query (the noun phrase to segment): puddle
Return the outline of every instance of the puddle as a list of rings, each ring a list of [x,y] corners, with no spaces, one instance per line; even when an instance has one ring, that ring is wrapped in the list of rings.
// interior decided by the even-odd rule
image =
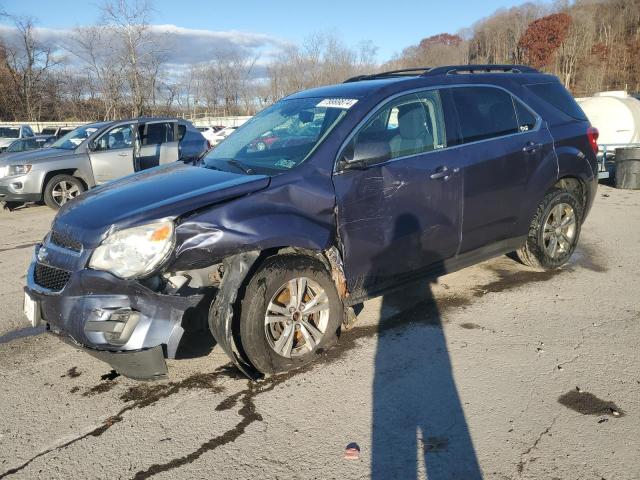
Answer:
[[[616,417],[621,417],[625,415],[624,411],[618,408],[614,402],[603,400],[590,393],[576,390],[573,390],[564,394],[558,398],[558,402],[564,406],[584,415],[592,415],[597,416],[604,415],[608,415]]]
[[[99,394],[105,393],[109,391],[115,387],[118,383],[113,381],[121,375],[114,370],[112,370],[105,374],[101,375],[102,382],[92,387],[86,391],[82,395],[85,397],[93,396]]]
[[[230,375],[221,369],[210,373],[199,373],[176,382],[158,383],[154,384],[144,383],[130,387],[127,391],[120,396],[120,399],[126,402],[134,402],[134,407],[143,408],[152,405],[160,400],[176,393],[184,389],[188,390],[195,389],[206,389],[216,393],[222,392],[224,388],[216,384],[219,378]]]
[[[113,380],[120,376],[120,374],[116,372],[117,371],[112,369],[111,371],[106,374],[101,375],[101,380]]]
[[[592,271],[599,273],[603,273],[608,271],[607,267],[600,260],[595,250],[588,245],[580,244],[576,249],[573,255],[569,261],[569,264],[575,264]]]
[[[61,374],[61,378],[67,377],[72,378],[76,378],[80,376],[82,374],[81,373],[77,371],[77,367],[74,366],[68,370],[66,374],[62,375]]]
[[[460,326],[461,328],[470,330],[475,329],[483,329],[483,327],[477,324],[471,322],[461,323]]]
[[[45,326],[39,327],[29,327],[17,330],[12,331],[4,335],[0,336],[0,344],[7,343],[16,339],[28,337],[38,335],[45,332]]]
[[[484,267],[498,276],[498,278],[484,285],[477,286],[472,289],[472,293],[474,297],[482,297],[488,293],[497,293],[511,290],[527,284],[547,281],[563,272],[561,269],[552,270],[540,272],[529,270],[517,270],[513,271],[492,267]]]
[[[108,381],[109,382],[104,382],[96,385],[87,390],[88,391],[83,392],[82,396],[88,397],[108,392],[116,386],[118,382]]]
[[[424,452],[427,453],[441,452],[445,452],[448,450],[448,446],[449,440],[445,437],[428,437],[427,440],[423,439]]]

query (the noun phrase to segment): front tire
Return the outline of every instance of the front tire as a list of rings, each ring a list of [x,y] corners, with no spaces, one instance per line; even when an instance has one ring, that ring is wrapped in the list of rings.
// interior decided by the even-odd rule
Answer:
[[[248,283],[241,305],[240,320],[240,341],[247,358],[263,374],[274,374],[298,368],[314,360],[321,353],[336,343],[338,332],[344,316],[344,308],[332,279],[320,261],[301,255],[284,255],[267,259]]]
[[[57,210],[65,204],[85,191],[84,185],[78,178],[68,175],[56,175],[47,182],[45,188],[43,198],[46,205],[55,210]]]
[[[533,268],[547,270],[559,268],[567,262],[573,253],[577,245],[581,227],[583,210],[580,202],[572,192],[566,190],[554,189],[547,193],[539,206],[531,223],[528,236],[524,245],[515,252],[522,263]]]

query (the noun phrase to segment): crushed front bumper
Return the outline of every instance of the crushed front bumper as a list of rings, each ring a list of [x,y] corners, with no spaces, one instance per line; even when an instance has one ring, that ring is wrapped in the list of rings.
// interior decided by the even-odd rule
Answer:
[[[149,380],[165,378],[168,373],[164,352],[162,346],[158,346],[143,350],[123,351],[117,352],[93,349],[77,343],[73,339],[62,332],[50,327],[49,332],[53,334],[66,343],[108,364],[115,370],[122,375],[137,380]]]
[[[61,283],[56,276],[50,279],[44,275],[60,275],[60,265],[54,267],[38,261],[34,254],[34,260],[29,267],[25,292],[38,304],[42,322],[48,324],[50,331],[68,339],[71,344],[108,363],[121,374],[137,379],[156,378],[167,374],[164,357],[174,358],[180,347],[180,343],[185,329],[196,329],[206,326],[206,317],[211,299],[203,293],[191,289],[188,294],[169,294],[153,291],[136,281],[120,279],[108,273],[86,269],[67,272],[67,280]],[[42,285],[50,281],[59,282],[53,290]],[[35,250],[37,256],[40,245]]]

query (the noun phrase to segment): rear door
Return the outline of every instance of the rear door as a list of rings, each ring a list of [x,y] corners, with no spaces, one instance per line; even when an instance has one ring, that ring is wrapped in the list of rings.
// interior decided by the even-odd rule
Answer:
[[[93,142],[89,152],[90,159],[96,185],[101,183],[134,173],[134,157],[133,153],[134,137],[134,126],[130,124],[116,126],[104,133]]]
[[[399,282],[403,278],[435,265],[455,255],[459,244],[461,219],[461,192],[462,182],[455,151],[447,149],[447,137],[441,98],[437,89],[399,97],[385,105],[366,122],[344,149],[342,156],[360,162],[358,169],[341,169],[333,176],[337,200],[338,232],[344,247],[345,270],[349,290],[371,294]]]
[[[136,161],[136,171],[143,170],[178,160],[179,156],[177,121],[155,121],[142,123],[138,126],[139,144]]]
[[[531,221],[522,217],[532,198],[539,198],[532,190],[536,184],[536,173],[546,165],[543,159],[553,156],[553,142],[549,132],[535,113],[505,90],[490,86],[466,86],[451,89],[459,124],[459,154],[464,165],[463,214],[461,253],[471,251],[504,240],[512,239],[527,233],[521,231],[522,224]]]

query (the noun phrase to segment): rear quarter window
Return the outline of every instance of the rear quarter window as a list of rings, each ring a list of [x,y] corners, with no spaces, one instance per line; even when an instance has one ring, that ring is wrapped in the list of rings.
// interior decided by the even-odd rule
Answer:
[[[547,103],[552,105],[557,109],[575,119],[583,121],[588,121],[586,115],[569,92],[559,83],[555,82],[549,82],[551,83],[532,84],[524,86],[529,91]]]

